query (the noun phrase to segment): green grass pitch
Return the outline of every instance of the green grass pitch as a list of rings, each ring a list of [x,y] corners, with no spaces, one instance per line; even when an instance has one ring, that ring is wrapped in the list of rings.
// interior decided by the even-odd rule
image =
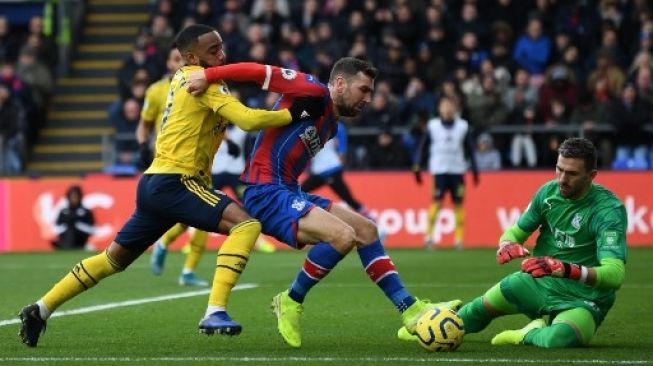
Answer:
[[[395,335],[400,323],[398,314],[382,293],[365,275],[355,254],[348,257],[307,297],[303,319],[303,348],[289,349],[276,332],[276,320],[269,307],[270,297],[288,286],[302,263],[305,252],[285,251],[269,254],[254,253],[240,282],[256,286],[236,291],[231,296],[230,315],[243,324],[243,333],[236,337],[206,336],[197,333],[197,324],[205,309],[208,294],[191,294],[187,297],[153,301],[158,297],[192,292],[199,289],[178,286],[176,280],[183,261],[181,253],[170,253],[164,274],[159,278],[149,274],[148,252],[123,273],[112,277],[61,307],[61,312],[98,305],[121,303],[125,306],[51,318],[37,348],[31,349],[21,344],[17,335],[16,312],[24,305],[37,299],[77,262],[89,253],[75,252],[40,254],[0,254],[0,364],[35,364],[75,365],[117,364],[195,365],[214,364],[273,365],[384,365],[446,364],[457,365],[518,365],[653,364],[653,289],[652,278],[653,249],[630,249],[627,267],[627,280],[617,296],[617,302],[588,347],[568,350],[546,350],[528,346],[494,347],[488,341],[500,330],[520,327],[528,322],[526,317],[518,315],[495,320],[483,333],[467,335],[462,346],[454,353],[425,353],[418,345],[397,340]],[[518,269],[518,262],[499,267],[494,260],[494,250],[435,251],[395,250],[390,252],[407,287],[415,296],[437,300],[459,298],[466,302],[483,292],[505,275]],[[215,260],[215,252],[205,254],[198,272],[204,278],[211,276]],[[143,299],[142,303],[123,303]]]

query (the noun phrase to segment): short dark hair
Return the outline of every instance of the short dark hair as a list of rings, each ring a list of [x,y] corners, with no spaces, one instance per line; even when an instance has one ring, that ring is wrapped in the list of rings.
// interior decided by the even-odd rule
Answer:
[[[362,72],[372,79],[376,78],[378,71],[369,61],[354,57],[343,57],[336,62],[333,67],[330,74],[329,81],[330,83],[334,81],[337,75],[341,74],[348,80],[359,72]]]
[[[559,155],[565,158],[575,158],[582,159],[585,165],[586,171],[597,170],[597,152],[595,146],[589,139],[575,137],[573,138],[569,138],[563,141],[558,150]]]
[[[198,40],[198,37],[204,34],[215,31],[213,27],[201,24],[195,24],[187,27],[180,31],[177,35],[173,43],[176,45],[180,52],[184,53],[197,44]]]

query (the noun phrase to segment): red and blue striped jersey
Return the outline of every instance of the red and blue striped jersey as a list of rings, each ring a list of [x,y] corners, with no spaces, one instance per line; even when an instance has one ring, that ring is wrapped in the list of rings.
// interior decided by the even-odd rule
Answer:
[[[295,122],[285,126],[261,130],[258,134],[249,161],[240,179],[247,184],[255,184],[270,183],[288,185],[298,185],[298,177],[306,168],[310,160],[336,133],[338,120],[334,114],[333,106],[328,87],[310,75],[293,70],[253,63],[240,63],[210,68],[205,71],[208,81],[215,81],[222,79],[257,82],[265,90],[283,94],[273,109],[283,109],[291,106],[294,98],[302,96],[323,96],[325,100],[325,112],[317,119]]]

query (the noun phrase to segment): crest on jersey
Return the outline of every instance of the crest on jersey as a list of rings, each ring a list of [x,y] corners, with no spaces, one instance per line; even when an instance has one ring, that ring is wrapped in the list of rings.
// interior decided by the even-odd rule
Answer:
[[[321,148],[321,144],[319,135],[317,130],[315,126],[307,126],[304,132],[300,134],[300,138],[302,142],[305,146],[310,156],[313,157],[318,153]]]
[[[297,74],[298,73],[294,70],[282,68],[281,70],[281,74],[284,79],[288,80],[292,80],[296,78]]]
[[[294,199],[291,205],[292,208],[298,211],[302,211],[305,207],[306,205],[306,201]]]
[[[573,218],[571,222],[571,224],[575,229],[579,229],[581,225],[582,217],[583,216],[579,213],[576,213]]]

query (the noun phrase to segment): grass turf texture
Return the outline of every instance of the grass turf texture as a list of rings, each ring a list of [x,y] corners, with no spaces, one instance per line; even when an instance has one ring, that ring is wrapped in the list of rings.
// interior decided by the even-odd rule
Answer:
[[[617,301],[589,347],[569,350],[545,350],[529,346],[509,347],[492,347],[489,342],[493,335],[502,330],[521,327],[529,321],[520,314],[496,320],[483,332],[466,336],[463,344],[454,354],[426,353],[416,344],[402,342],[396,339],[397,328],[401,325],[398,314],[392,305],[366,276],[355,253],[344,260],[307,298],[303,320],[303,347],[297,350],[286,347],[276,330],[276,320],[269,310],[270,297],[288,286],[302,263],[305,252],[254,253],[240,283],[257,284],[255,288],[239,290],[232,294],[229,312],[243,327],[243,333],[235,338],[198,335],[197,324],[205,309],[208,294],[149,303],[50,319],[46,333],[41,338],[37,348],[31,349],[20,343],[17,324],[2,324],[11,319],[23,305],[34,301],[88,252],[63,252],[44,254],[0,254],[0,364],[78,364],[89,365],[114,363],[172,365],[222,363],[234,364],[319,365],[408,365],[437,362],[455,365],[501,364],[574,365],[593,364],[653,364],[653,314],[651,304],[653,293],[650,264],[653,260],[653,249],[630,249],[627,267],[627,280],[617,296]],[[507,274],[518,269],[518,260],[501,267],[494,262],[494,250],[437,251],[395,250],[390,253],[407,287],[415,296],[437,300],[460,299],[467,301],[480,294]],[[178,286],[176,281],[183,261],[181,253],[170,253],[164,274],[160,278],[150,275],[147,252],[125,272],[112,277],[61,307],[61,311],[96,305],[189,292],[198,289]],[[207,279],[213,271],[215,253],[210,251],[202,260],[198,274]]]

